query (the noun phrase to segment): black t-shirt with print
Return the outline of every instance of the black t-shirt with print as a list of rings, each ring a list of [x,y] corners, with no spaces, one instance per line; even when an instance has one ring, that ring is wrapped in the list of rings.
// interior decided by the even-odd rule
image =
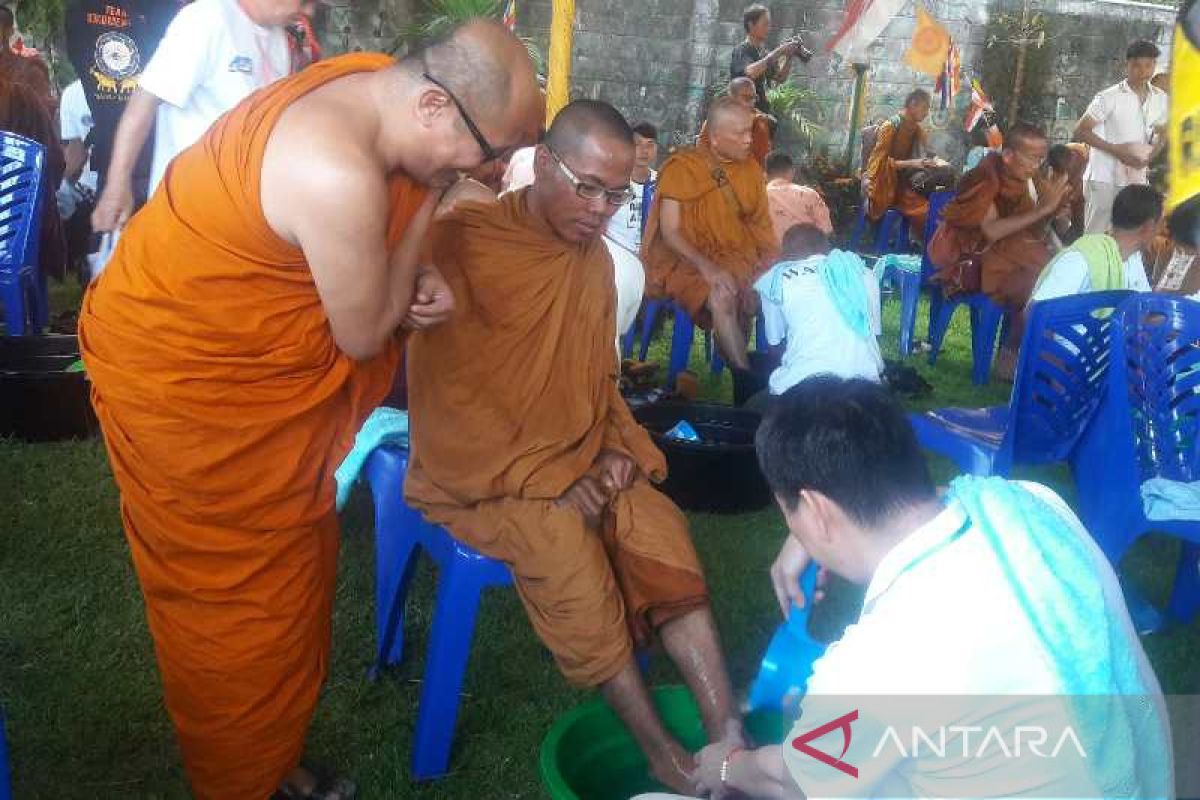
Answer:
[[[731,52],[730,71],[730,79],[746,76],[746,70],[748,66],[761,60],[770,53],[766,48],[757,46],[748,41],[744,41]],[[774,80],[777,72],[777,62],[772,62],[762,77],[754,81],[757,92],[757,99],[756,106],[761,113],[770,114],[771,112],[766,93],[768,80]]]

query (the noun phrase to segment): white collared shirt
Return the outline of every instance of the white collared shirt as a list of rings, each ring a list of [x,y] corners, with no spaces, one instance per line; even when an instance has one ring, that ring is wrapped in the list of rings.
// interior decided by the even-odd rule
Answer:
[[[1153,85],[1148,85],[1145,103],[1141,102],[1126,80],[1097,93],[1084,114],[1096,122],[1094,129],[1096,135],[1112,144],[1136,143],[1146,145],[1150,144],[1156,128],[1166,124],[1168,117],[1168,95]],[[1112,156],[1093,147],[1083,180],[1111,184],[1118,187],[1147,183],[1147,171],[1128,168]]]
[[[198,141],[215,121],[253,92],[287,75],[291,67],[286,34],[282,27],[264,27],[256,24],[245,14],[237,0],[197,0],[179,10],[139,79],[140,87],[162,100],[157,115],[153,161],[149,187],[152,194],[162,178],[170,161],[180,152]]]
[[[986,536],[974,535],[963,507],[954,502],[895,546],[881,561],[868,586],[861,615],[814,665],[800,719],[786,743],[854,709],[860,711],[843,759],[859,770],[855,778],[784,743],[784,759],[789,772],[807,798],[892,797],[1097,797],[1087,793],[1090,778],[1085,766],[1069,759],[1046,759],[1019,770],[1007,769],[995,747],[983,758],[976,753],[982,733],[976,733],[970,756],[958,757],[969,741],[961,737],[948,748],[948,757],[922,755],[905,758],[898,748],[877,746],[888,727],[908,731],[913,726],[964,731],[967,725],[1011,731],[1064,700],[1054,658],[1036,632]],[[1080,536],[1093,551],[1098,578],[1106,597],[1122,597],[1112,567],[1076,517],[1058,496],[1041,485],[1018,481],[1018,485],[1049,504],[1062,519],[1061,536]],[[1113,604],[1111,613],[1123,615],[1145,685],[1157,691],[1158,684],[1124,609]],[[835,730],[815,746],[836,756],[843,738]]]

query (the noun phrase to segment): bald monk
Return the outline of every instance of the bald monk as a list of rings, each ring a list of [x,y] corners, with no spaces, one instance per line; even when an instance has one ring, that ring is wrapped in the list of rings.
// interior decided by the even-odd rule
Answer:
[[[170,713],[194,794],[200,798],[266,798],[283,784],[289,797],[344,798],[353,793],[343,781],[321,786],[312,772],[298,768],[306,733],[327,670],[338,539],[334,474],[361,424],[387,392],[400,354],[400,323],[417,328],[439,321],[452,309],[451,295],[435,272],[420,267],[418,252],[442,185],[520,144],[538,91],[524,46],[498,24],[475,22],[401,61],[364,53],[323,61],[244,100],[174,161],[159,191],[124,231],[113,260],[85,297],[80,324],[81,344],[121,501],[124,525],[143,592]]]
[[[758,306],[752,283],[769,266],[779,248],[772,227],[763,172],[750,153],[754,111],[732,97],[722,97],[711,104],[707,119],[708,142],[673,155],[661,168],[656,202],[647,223],[641,252],[647,271],[647,294],[653,297],[667,297],[683,307],[701,328],[712,329],[723,357],[734,370],[735,386],[750,373],[746,349],[748,325]]]
[[[962,178],[956,197],[946,207],[929,249],[931,260],[938,270],[936,279],[946,285],[953,285],[961,258],[976,255],[981,261],[982,291],[1013,315],[1008,336],[997,359],[997,372],[1006,378],[1014,366],[1023,330],[1023,313],[1039,275],[1054,253],[1048,241],[1048,222],[1060,212],[1069,187],[1066,174],[1043,178],[1040,169],[1050,149],[1044,129],[1028,123],[1017,123],[1008,131],[1002,152],[988,154],[978,166]]]
[[[662,726],[632,653],[656,632],[696,696],[710,740],[741,739],[742,735],[709,604],[707,587],[681,512],[649,483],[664,478],[665,459],[633,417],[617,389],[618,366],[612,343],[615,309],[613,266],[602,238],[608,219],[629,196],[634,154],[632,129],[613,107],[598,101],[580,99],[559,112],[535,156],[533,186],[502,196],[496,205],[466,204],[435,228],[434,257],[458,302],[452,323],[414,335],[409,350],[412,461],[406,484],[406,500],[462,541],[511,567],[517,590],[535,630],[572,684],[598,687],[646,754],[654,777],[676,790],[691,789],[692,758]]]
[[[774,122],[770,116],[757,110],[756,105],[758,95],[754,82],[745,76],[732,79],[727,88],[727,96],[737,100],[752,110],[754,117],[752,130],[751,155],[760,166],[765,168],[766,160],[772,149],[772,133]],[[697,143],[700,147],[709,146],[707,119],[702,125]]]
[[[923,157],[926,135],[920,124],[928,117],[931,102],[929,92],[917,88],[906,97],[903,111],[879,125],[874,147],[864,168],[864,190],[869,218],[874,221],[881,220],[889,208],[895,208],[909,221],[911,230],[919,236],[923,234],[928,208],[928,200],[913,189],[909,181],[911,173],[919,169],[930,169],[944,164],[940,159]]]

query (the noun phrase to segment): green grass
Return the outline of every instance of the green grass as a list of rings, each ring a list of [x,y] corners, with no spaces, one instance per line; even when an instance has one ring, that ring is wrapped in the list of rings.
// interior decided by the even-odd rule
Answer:
[[[99,441],[45,445],[0,441],[0,703],[7,711],[16,796],[35,798],[186,797],[186,785],[166,715],[140,596],[119,522],[117,494]],[[369,498],[360,488],[346,515],[335,616],[332,672],[311,731],[310,753],[356,777],[365,798],[542,798],[536,763],[539,742],[556,717],[588,695],[568,688],[535,638],[512,591],[494,591],[485,597],[465,690],[449,777],[423,786],[410,782],[408,767],[434,584],[430,569],[420,569],[411,597],[405,639],[412,659],[374,684],[364,678],[373,653],[373,552]],[[778,618],[766,571],[785,533],[778,515],[771,510],[735,517],[691,515],[693,535],[707,571],[735,685],[745,688]],[[936,388],[928,405],[1005,403],[1007,386],[974,387],[969,383],[970,357],[964,312],[959,317],[936,369],[917,356],[909,360]],[[1200,692],[1200,624],[1149,637],[1145,643],[1167,692]],[[1144,539],[1125,562],[1127,573],[1157,602],[1165,600],[1177,550],[1170,540]],[[813,625],[835,632],[854,603],[855,590],[842,587]],[[708,397],[729,397],[728,377],[713,379],[701,364],[698,337],[694,363]],[[1046,482],[1071,499],[1070,480],[1062,470],[1039,470],[1018,475]],[[895,356],[897,305],[887,304],[884,339]],[[664,657],[655,657],[651,674],[656,683],[677,680]],[[932,463],[939,481],[954,474],[948,461]],[[64,287],[55,294],[67,301],[76,294]]]

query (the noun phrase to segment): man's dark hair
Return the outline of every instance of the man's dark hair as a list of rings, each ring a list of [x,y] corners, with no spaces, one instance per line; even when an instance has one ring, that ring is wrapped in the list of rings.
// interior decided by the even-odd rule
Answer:
[[[1007,132],[1004,137],[1005,148],[1010,150],[1016,147],[1019,141],[1028,142],[1036,140],[1048,140],[1047,133],[1043,127],[1032,122],[1018,121]]]
[[[795,165],[793,159],[787,152],[776,150],[769,153],[765,162],[765,170],[768,175],[781,171],[793,169]]]
[[[578,152],[581,143],[589,136],[612,139],[632,146],[634,132],[622,114],[610,104],[598,100],[582,99],[571,102],[556,115],[546,135],[544,144],[559,155],[568,155]]]
[[[826,254],[830,251],[831,246],[828,236],[821,230],[812,224],[800,223],[790,227],[785,233],[782,240],[781,248],[783,256],[790,258],[804,258],[819,254]]]
[[[932,99],[930,93],[926,90],[918,88],[909,93],[905,98],[904,105],[906,109],[920,103],[930,103]]]
[[[633,133],[646,139],[658,140],[658,130],[656,126],[647,121],[640,121],[632,126]]]
[[[779,396],[755,436],[760,467],[772,491],[792,511],[797,506],[801,489],[819,492],[838,504],[848,516],[864,527],[876,527],[896,512],[936,498],[935,490],[925,459],[903,408],[887,389],[875,382],[822,375],[808,378]]]
[[[1138,40],[1129,45],[1126,52],[1126,60],[1130,60],[1142,58],[1152,58],[1157,59],[1161,55],[1161,51],[1153,42],[1146,40]]]
[[[1066,173],[1069,169],[1071,158],[1071,152],[1068,146],[1062,143],[1051,146],[1047,158],[1047,162],[1052,169],[1058,173]]]
[[[744,30],[748,33],[753,26],[761,19],[763,15],[769,13],[769,9],[764,5],[759,3],[755,3],[747,7],[743,13],[743,22]]]
[[[15,25],[15,17],[14,13],[8,5],[0,5],[0,28],[13,28]],[[3,46],[7,46],[8,42],[2,42]]]
[[[1115,229],[1128,230],[1138,229],[1148,222],[1157,222],[1161,217],[1164,205],[1164,197],[1160,192],[1148,185],[1129,185],[1119,191],[1114,200],[1112,214],[1112,224]]]

